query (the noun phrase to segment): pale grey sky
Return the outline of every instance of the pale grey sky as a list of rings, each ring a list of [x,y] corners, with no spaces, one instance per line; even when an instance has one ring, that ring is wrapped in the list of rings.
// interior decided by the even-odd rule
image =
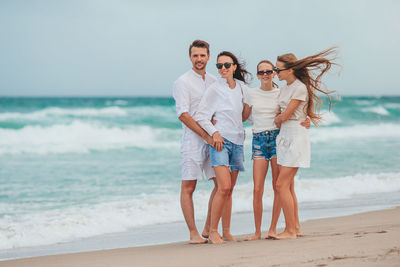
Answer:
[[[256,64],[263,59],[275,60],[278,55],[289,52],[295,53],[299,59],[335,45],[340,47],[339,63],[343,66],[340,76],[328,75],[325,80],[329,89],[338,90],[341,95],[400,95],[397,83],[400,58],[400,2],[393,0],[321,1],[315,0],[251,1],[181,1],[177,0],[163,1],[91,0],[34,0],[1,0],[0,8],[0,96],[170,96],[174,79],[191,67],[188,57],[188,47],[194,39],[203,39],[211,43],[211,59],[208,66],[209,72],[216,74],[215,55],[222,50],[232,51],[247,62],[248,70],[254,74]],[[258,85],[255,80],[251,86]]]

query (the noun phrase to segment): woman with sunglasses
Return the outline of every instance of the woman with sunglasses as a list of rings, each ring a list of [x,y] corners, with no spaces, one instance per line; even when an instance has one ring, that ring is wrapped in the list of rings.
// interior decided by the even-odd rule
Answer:
[[[232,203],[232,192],[238,176],[239,171],[244,171],[243,162],[244,157],[243,154],[244,132],[242,117],[243,106],[247,88],[245,84],[246,79],[249,74],[244,68],[243,64],[239,62],[235,55],[231,52],[223,51],[217,57],[217,67],[221,78],[209,87],[205,93],[200,103],[194,118],[207,133],[212,136],[215,144],[214,147],[210,147],[210,159],[216,175],[216,181],[217,189],[211,203],[211,212],[209,236],[209,242],[217,244],[224,243],[224,240],[233,241],[236,239],[230,234],[230,226]],[[223,218],[223,233],[222,238],[218,232],[218,226],[221,215]],[[212,116],[216,122],[215,126],[211,121]]]
[[[298,60],[295,55],[291,53],[278,56],[275,70],[280,81],[286,81],[286,85],[281,88],[281,92],[279,98],[279,103],[281,110],[281,114],[277,115],[275,119],[275,124],[280,128],[280,132],[277,138],[277,162],[280,167],[279,174],[276,186],[279,196],[280,203],[283,209],[286,227],[284,231],[273,237],[279,239],[292,239],[297,237],[295,213],[297,209],[296,205],[297,201],[290,191],[290,188],[299,167],[306,168],[310,168],[310,140],[308,132],[304,127],[299,126],[299,122],[304,121],[307,115],[316,126],[322,119],[318,112],[322,102],[316,93],[317,91],[327,95],[331,105],[330,93],[321,89],[321,78],[331,67],[333,63],[333,59],[326,58],[336,52],[335,48],[331,48],[314,55]]]
[[[263,197],[265,179],[268,171],[269,164],[271,165],[272,177],[272,182],[274,193],[274,197],[271,224],[266,238],[276,235],[276,226],[279,218],[281,207],[279,201],[279,197],[276,191],[276,183],[279,172],[276,155],[276,138],[279,133],[279,129],[274,122],[275,117],[280,111],[278,100],[280,92],[273,80],[274,76],[274,66],[269,60],[261,60],[257,66],[257,77],[261,83],[260,88],[249,88],[243,115],[245,121],[251,113],[253,128],[252,150],[254,191],[253,192],[253,205],[255,228],[255,234],[245,239],[247,241],[261,239],[261,227],[263,207],[262,197]],[[306,127],[310,128],[310,122],[308,119],[300,124]],[[295,200],[296,199],[294,189],[291,191]]]

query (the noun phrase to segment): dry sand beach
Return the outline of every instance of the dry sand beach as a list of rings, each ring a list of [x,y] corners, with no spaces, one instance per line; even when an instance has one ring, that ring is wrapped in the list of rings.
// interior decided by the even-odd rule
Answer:
[[[116,267],[133,266],[400,266],[400,207],[393,209],[370,212],[348,216],[307,221],[301,225],[305,236],[294,240],[263,240],[248,242],[242,241],[244,236],[239,237],[240,242],[233,242],[221,245],[190,245],[186,243],[177,243],[162,245],[90,252],[38,257],[0,262],[0,266],[58,267],[65,266],[112,266]]]

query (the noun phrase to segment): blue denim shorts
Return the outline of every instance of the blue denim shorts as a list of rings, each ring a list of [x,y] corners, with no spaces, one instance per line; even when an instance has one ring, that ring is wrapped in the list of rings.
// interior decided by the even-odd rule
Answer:
[[[223,151],[217,151],[210,145],[210,152],[211,166],[215,167],[216,166],[229,166],[231,171],[244,171],[244,166],[243,164],[244,160],[243,145],[239,145],[235,144],[224,138],[225,143],[222,150]]]
[[[280,130],[273,130],[269,131],[265,131],[253,134],[252,145],[252,159],[259,158],[264,158],[265,160],[269,160],[274,157],[276,156],[276,138],[279,133]]]

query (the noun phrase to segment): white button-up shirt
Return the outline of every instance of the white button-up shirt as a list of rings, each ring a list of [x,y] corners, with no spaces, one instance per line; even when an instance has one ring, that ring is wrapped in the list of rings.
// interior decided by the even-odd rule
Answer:
[[[198,74],[192,69],[182,75],[174,82],[173,89],[173,96],[175,100],[177,116],[179,117],[186,112],[193,117],[198,108],[200,102],[207,88],[217,80],[216,77],[208,73],[205,74],[205,79],[203,80],[202,76]],[[196,133],[189,129],[186,125],[182,123],[183,130],[181,150],[181,153],[191,155],[191,158],[201,161],[204,160],[202,154],[203,148],[206,144],[205,140]]]
[[[217,130],[221,136],[238,145],[243,145],[244,141],[244,130],[242,120],[242,115],[244,99],[247,95],[247,86],[242,82],[236,79],[236,87],[232,89],[228,86],[226,79],[220,78],[208,88],[199,106],[198,110],[194,116],[194,118],[207,133],[211,135]],[[212,115],[216,121],[215,126],[211,122]]]

